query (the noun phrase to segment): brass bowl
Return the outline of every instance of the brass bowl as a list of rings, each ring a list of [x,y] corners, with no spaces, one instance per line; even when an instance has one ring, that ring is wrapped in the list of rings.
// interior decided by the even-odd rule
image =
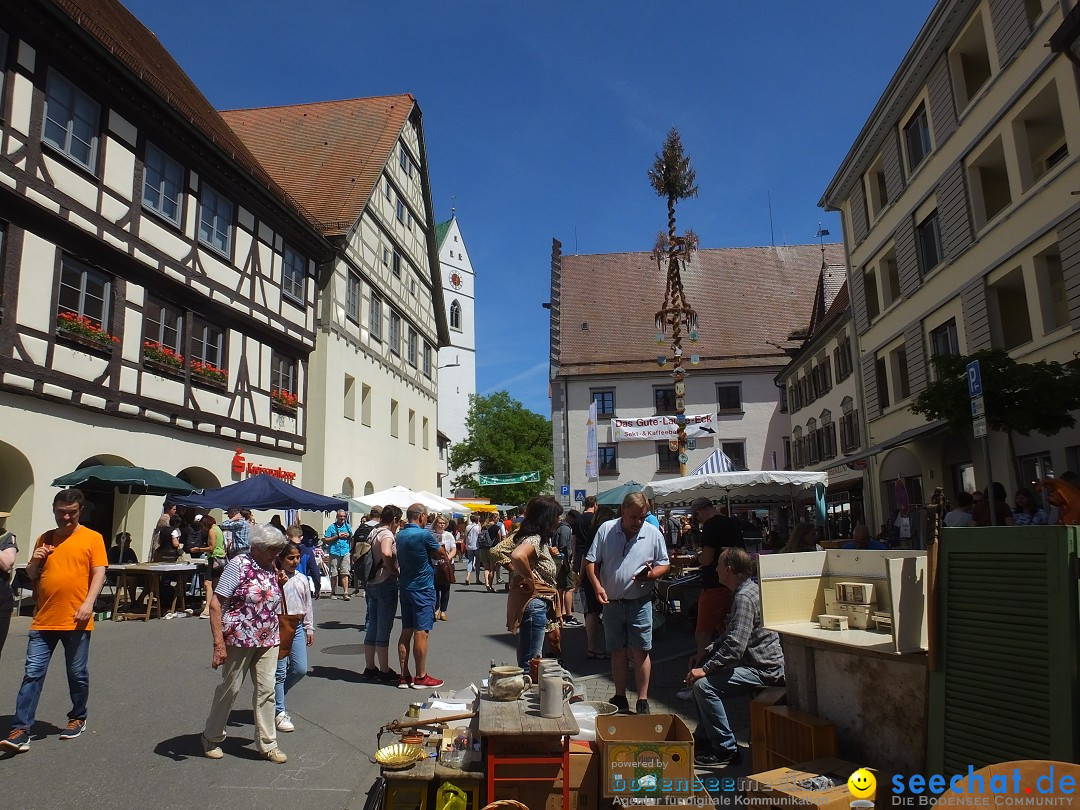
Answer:
[[[421,746],[406,744],[398,742],[385,747],[376,752],[375,757],[376,761],[382,768],[390,770],[402,770],[408,768],[426,756]]]

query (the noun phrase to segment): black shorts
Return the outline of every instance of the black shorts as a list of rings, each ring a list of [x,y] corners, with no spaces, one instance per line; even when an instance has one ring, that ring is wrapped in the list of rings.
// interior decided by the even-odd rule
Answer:
[[[590,580],[587,575],[583,575],[581,579],[581,589],[583,593],[585,601],[587,613],[601,614],[603,606],[599,602]]]

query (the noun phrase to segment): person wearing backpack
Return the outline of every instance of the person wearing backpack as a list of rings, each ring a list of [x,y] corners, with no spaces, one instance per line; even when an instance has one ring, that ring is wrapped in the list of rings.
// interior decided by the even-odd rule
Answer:
[[[382,510],[380,506],[374,506],[370,511],[368,519],[359,525],[352,536],[352,559],[353,593],[358,593],[361,588],[365,587],[370,575],[372,560],[369,538],[374,529],[379,526]]]
[[[488,592],[494,592],[493,579],[495,572],[491,556],[491,548],[499,542],[499,522],[493,518],[487,517],[481,529],[477,542],[478,560],[483,569],[483,582]]]
[[[227,557],[231,559],[248,551],[250,547],[249,533],[252,526],[251,511],[237,506],[231,506],[226,510],[227,520],[221,522],[220,527],[225,540]]]

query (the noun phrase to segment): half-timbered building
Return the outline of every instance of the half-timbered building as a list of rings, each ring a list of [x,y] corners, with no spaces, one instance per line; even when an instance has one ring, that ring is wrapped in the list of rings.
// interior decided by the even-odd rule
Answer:
[[[438,350],[449,342],[420,108],[410,94],[222,112],[225,119],[271,175],[312,216],[318,230],[333,245],[333,257],[320,266],[317,345],[310,367],[311,385],[325,394],[308,409],[308,428],[315,437],[303,459],[304,481],[311,489],[359,497],[396,484],[435,492],[440,484],[437,434]]]
[[[316,263],[329,255],[329,244],[227,125],[152,34],[115,0],[22,0],[6,4],[0,23],[0,259],[2,302],[0,334],[0,508],[13,512],[7,526],[26,540],[51,525],[52,479],[90,463],[132,464],[166,470],[202,487],[231,483],[238,449],[249,463],[301,478],[301,458],[308,448],[308,358],[315,346]],[[125,524],[143,558],[162,500],[95,494],[85,522],[109,535]]]

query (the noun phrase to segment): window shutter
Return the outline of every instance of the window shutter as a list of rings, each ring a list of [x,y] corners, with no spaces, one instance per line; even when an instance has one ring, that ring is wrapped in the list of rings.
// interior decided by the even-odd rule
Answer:
[[[868,230],[867,212],[865,190],[861,176],[853,188],[850,198],[851,214],[853,229],[854,242],[857,246],[866,238]]]
[[[886,190],[890,201],[897,200],[903,192],[904,186],[904,179],[901,167],[901,157],[897,133],[893,131],[887,135],[882,148],[882,166],[885,177]]]
[[[972,242],[972,230],[966,195],[963,169],[961,163],[957,162],[948,168],[942,176],[937,185],[937,197],[940,229],[943,253],[946,261],[951,261],[963,252]]]
[[[997,49],[999,63],[1003,70],[1032,33],[1026,18],[1024,3],[1017,0],[990,0],[989,5],[990,17]]]
[[[961,289],[961,298],[967,346],[967,353],[973,353],[985,349],[991,348],[991,339],[990,326],[987,307],[985,283],[983,277],[977,277]]]
[[[908,370],[909,388],[912,396],[916,396],[926,388],[927,382],[926,353],[921,321],[916,321],[905,330],[905,345]]]
[[[897,266],[901,295],[906,298],[911,297],[921,284],[920,270],[918,265],[915,234],[915,229],[913,217],[909,216],[904,218],[895,233],[895,246]]]
[[[944,529],[939,549],[936,615],[939,670],[930,674],[928,772],[950,775],[998,762],[1033,759],[1076,761],[1077,581],[1075,571],[1078,527],[1026,527],[1020,544],[1011,528]]]
[[[939,148],[957,127],[957,118],[947,57],[942,56],[934,66],[928,78],[927,84],[931,122],[933,127],[934,145]]]
[[[1076,213],[1061,225],[1058,232],[1059,248],[1068,304],[1069,319],[1075,330],[1080,327],[1080,213]]]
[[[869,353],[862,357],[862,375],[863,397],[865,404],[867,419],[876,419],[880,414],[877,379],[876,357]]]

